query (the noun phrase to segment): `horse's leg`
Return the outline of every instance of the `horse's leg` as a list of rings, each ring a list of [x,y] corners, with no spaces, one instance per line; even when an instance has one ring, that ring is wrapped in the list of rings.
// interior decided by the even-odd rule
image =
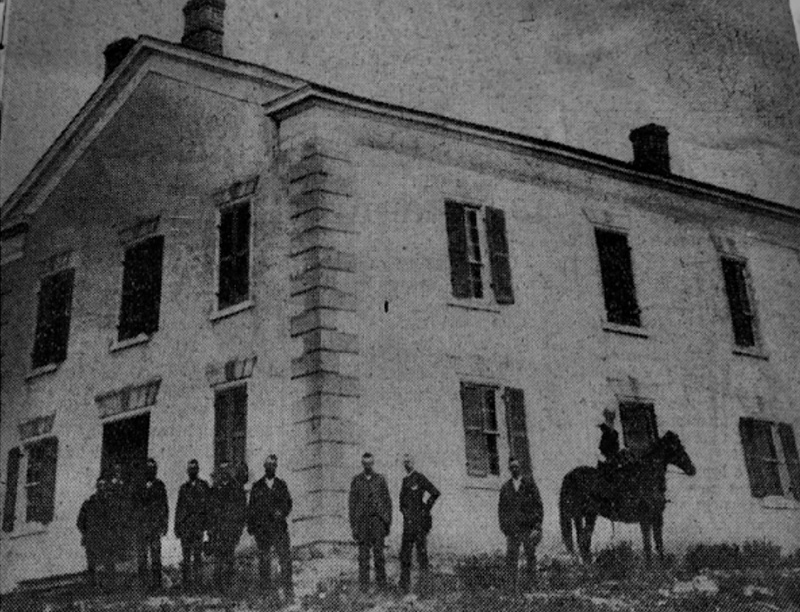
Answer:
[[[663,566],[664,558],[663,533],[663,513],[659,513],[654,517],[653,524],[653,535],[655,547],[660,561]]]
[[[651,560],[651,524],[647,518],[644,518],[640,523],[640,527],[642,535],[645,561],[645,565],[650,568]]]
[[[596,515],[592,514],[585,515],[585,517],[583,537],[581,543],[581,548],[582,554],[587,563],[591,563],[592,559],[591,550],[591,542],[596,519]]]

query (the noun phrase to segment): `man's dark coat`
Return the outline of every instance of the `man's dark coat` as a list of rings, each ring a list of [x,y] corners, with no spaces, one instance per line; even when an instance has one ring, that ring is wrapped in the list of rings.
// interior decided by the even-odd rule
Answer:
[[[403,515],[403,531],[406,535],[422,533],[429,533],[431,526],[431,519],[430,510],[441,492],[421,473],[414,471],[404,477],[401,488],[399,503],[400,510]],[[423,499],[425,493],[429,494],[427,500]]]
[[[218,552],[231,551],[235,548],[239,541],[246,521],[247,504],[246,493],[241,484],[233,480],[228,483],[215,486],[211,488],[211,512],[209,530],[209,534],[213,549]]]
[[[502,487],[500,493],[498,512],[501,531],[507,536],[529,533],[534,529],[541,530],[543,515],[543,507],[538,488],[531,477],[523,476],[518,492],[514,490],[513,482],[510,478]]]
[[[202,540],[203,533],[208,529],[210,505],[210,487],[206,481],[198,478],[194,481],[190,480],[181,485],[178,495],[174,526],[174,531],[177,538],[191,540]]]
[[[152,481],[143,482],[133,491],[132,500],[132,511],[134,523],[134,528],[144,535],[151,536],[159,536],[167,533],[169,510],[166,489],[164,483],[157,478]]]
[[[251,490],[249,503],[247,511],[247,525],[248,531],[256,540],[257,545],[261,547],[271,540],[276,533],[281,533],[287,531],[287,517],[292,509],[292,499],[285,481],[277,477],[273,479],[273,488],[267,486],[266,477],[263,477],[254,483]],[[276,512],[280,515],[275,517]]]
[[[362,542],[374,539],[378,537],[385,537],[389,534],[392,517],[392,506],[388,486],[384,476],[374,472],[369,479],[363,472],[355,476],[352,481],[349,496],[349,519],[354,539],[358,542]],[[382,534],[373,533],[370,527],[375,524],[374,518],[378,518],[382,529]]]
[[[113,515],[113,508],[108,498],[93,494],[81,506],[77,520],[77,527],[82,536],[81,543],[89,553],[101,558],[112,553],[115,546],[113,528],[114,524]]]

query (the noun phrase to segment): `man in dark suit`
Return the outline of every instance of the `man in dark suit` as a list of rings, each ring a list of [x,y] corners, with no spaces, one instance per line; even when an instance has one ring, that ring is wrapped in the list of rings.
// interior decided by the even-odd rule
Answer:
[[[259,569],[262,586],[268,591],[272,589],[271,576],[271,547],[275,549],[281,568],[281,579],[285,599],[289,602],[293,601],[292,567],[287,518],[292,508],[292,500],[286,482],[275,476],[278,462],[276,455],[270,454],[264,462],[265,476],[254,483],[251,490],[247,516],[248,532],[255,537],[259,553]]]
[[[413,549],[416,545],[418,563],[423,581],[428,569],[427,542],[427,536],[432,526],[431,510],[441,492],[422,474],[415,470],[413,459],[410,455],[404,455],[404,467],[407,473],[403,480],[400,495],[400,510],[403,515],[403,529],[400,556],[401,573],[399,586],[401,591],[405,593],[409,590],[411,562]]]
[[[202,546],[204,533],[208,527],[209,517],[210,489],[207,482],[199,478],[199,465],[197,459],[193,459],[188,462],[187,469],[188,480],[179,489],[174,528],[175,535],[180,540],[183,555],[182,572],[183,587],[187,589],[194,586],[198,586],[202,575]]]
[[[522,476],[520,462],[512,456],[509,460],[509,470],[512,476],[501,488],[498,509],[500,528],[507,541],[506,567],[507,579],[512,590],[516,590],[517,586],[519,549],[523,546],[527,560],[526,569],[529,578],[534,579],[536,571],[536,555],[535,548],[541,539],[542,531],[543,508],[539,490],[531,476]]]
[[[96,480],[96,492],[83,502],[79,512],[76,525],[81,535],[81,544],[85,549],[87,564],[87,581],[90,586],[97,586],[97,566],[102,565],[107,576],[101,586],[110,587],[114,580],[115,571],[114,542],[111,529],[113,508],[110,499],[106,480],[102,476]]]
[[[243,470],[235,468],[227,463],[221,463],[216,471],[211,492],[211,507],[209,529],[211,549],[216,558],[214,574],[215,586],[221,592],[227,592],[232,585],[235,571],[235,551],[246,522],[247,500],[244,488]]]
[[[157,478],[157,462],[153,459],[148,457],[145,472],[145,481],[135,488],[132,497],[132,512],[136,537],[139,578],[143,586],[147,586],[148,556],[151,573],[150,587],[154,589],[160,589],[162,584],[161,539],[168,532],[168,516],[169,512],[166,489],[164,483]]]
[[[369,583],[370,552],[374,560],[376,583],[379,589],[386,589],[387,585],[384,551],[384,540],[390,530],[392,514],[392,507],[387,483],[384,476],[374,471],[374,459],[371,453],[364,453],[362,460],[363,471],[352,479],[349,497],[349,516],[352,534],[359,547],[359,583],[362,591],[367,591]]]

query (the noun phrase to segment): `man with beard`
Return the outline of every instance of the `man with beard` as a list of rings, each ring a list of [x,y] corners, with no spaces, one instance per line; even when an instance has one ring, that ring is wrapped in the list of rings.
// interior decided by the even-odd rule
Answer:
[[[136,534],[136,542],[139,578],[143,587],[147,588],[148,560],[151,576],[149,586],[153,589],[160,589],[162,585],[161,538],[167,533],[169,512],[165,484],[157,478],[157,463],[153,458],[147,458],[145,473],[145,481],[135,488],[132,497],[134,527]]]
[[[210,496],[208,483],[199,478],[199,465],[197,459],[193,459],[188,462],[187,469],[188,481],[179,488],[174,528],[175,535],[180,540],[183,555],[182,572],[183,588],[188,589],[194,586],[198,586],[202,575],[202,545],[204,533],[208,527],[209,517],[208,518]]]
[[[417,551],[417,560],[421,575],[421,580],[424,584],[428,568],[427,537],[432,525],[431,510],[441,492],[422,474],[415,470],[413,459],[410,455],[404,455],[404,467],[407,473],[403,480],[400,495],[400,510],[403,515],[403,529],[400,556],[401,572],[399,586],[402,593],[407,593],[409,589],[412,551],[415,546]]]
[[[373,470],[374,460],[372,453],[364,453],[362,460],[363,471],[352,479],[349,497],[349,519],[354,540],[358,543],[359,581],[360,589],[364,592],[369,588],[370,560],[371,553],[374,561],[376,583],[379,589],[385,590],[387,586],[384,551],[384,541],[390,530],[392,514],[392,506],[389,492],[385,477]]]
[[[281,568],[281,579],[285,599],[289,602],[293,601],[292,569],[287,518],[292,508],[292,501],[286,482],[276,476],[277,456],[271,453],[264,462],[265,476],[255,482],[251,490],[247,520],[249,533],[255,537],[259,552],[259,569],[262,586],[268,591],[272,590],[271,575],[271,547],[275,549]]]

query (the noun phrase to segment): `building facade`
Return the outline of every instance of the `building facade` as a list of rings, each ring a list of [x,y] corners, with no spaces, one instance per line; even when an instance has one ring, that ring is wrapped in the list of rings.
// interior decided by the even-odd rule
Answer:
[[[443,494],[435,510],[431,549],[462,552],[498,549],[497,498],[510,453],[521,458],[540,486],[545,508],[544,554],[560,554],[557,502],[560,480],[574,466],[595,463],[602,409],[618,409],[624,445],[636,449],[669,429],[678,433],[698,469],[694,479],[669,472],[665,538],[670,548],[708,541],[770,540],[792,550],[800,544],[800,467],[796,438],[800,423],[800,213],[795,209],[670,174],[666,131],[653,125],[634,131],[635,162],[631,164],[530,137],[360,98],[196,49],[142,37],[2,208],[2,418],[3,530],[0,544],[3,592],[23,580],[83,570],[76,514],[101,470],[116,461],[132,467],[149,455],[158,461],[173,510],[187,459],[197,458],[205,475],[220,461],[245,462],[257,478],[264,456],[274,451],[296,501],[290,528],[295,545],[348,541],[346,494],[362,453],[371,450],[396,493],[402,477],[401,456],[408,451]],[[177,542],[168,534],[167,557],[177,559]],[[599,545],[611,533],[599,524]]]

